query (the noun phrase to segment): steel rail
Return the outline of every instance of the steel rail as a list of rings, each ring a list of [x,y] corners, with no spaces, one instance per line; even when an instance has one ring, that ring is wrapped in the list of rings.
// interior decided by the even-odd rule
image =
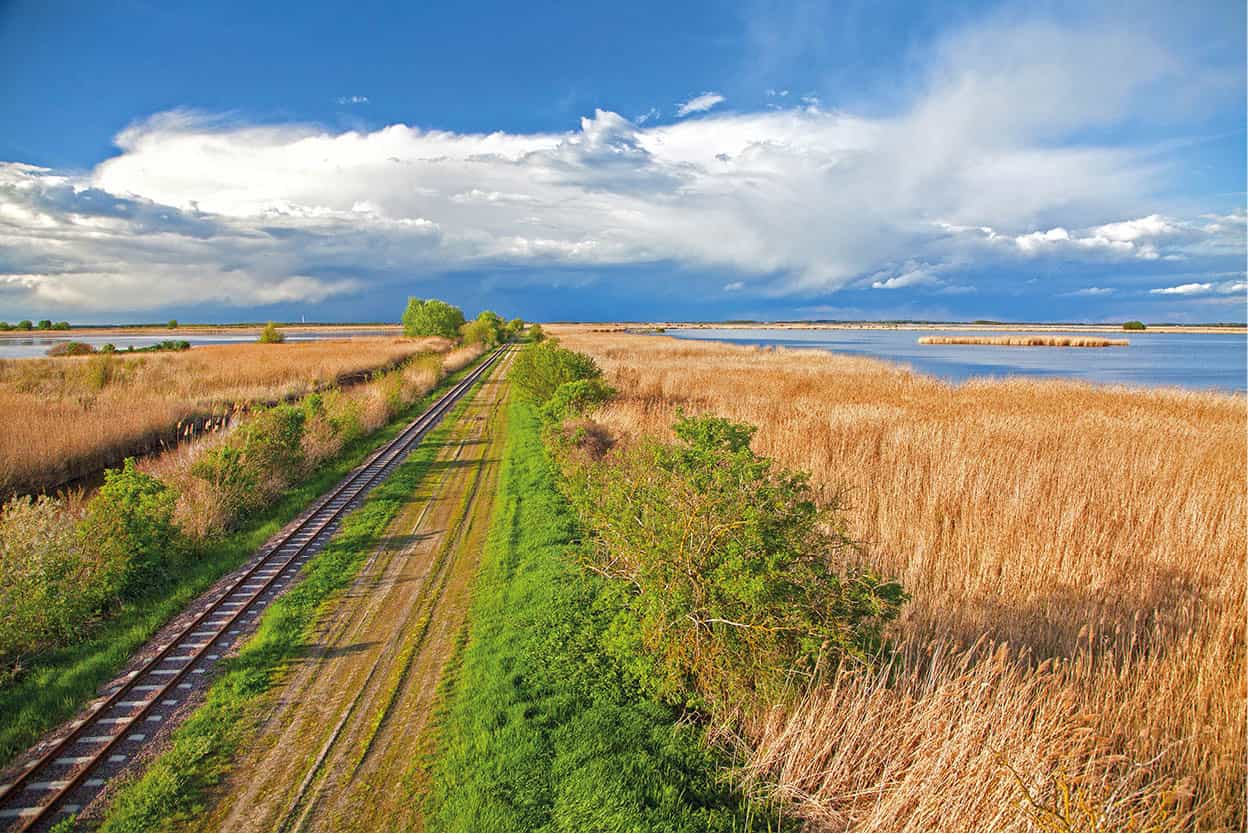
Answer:
[[[394,463],[428,432],[509,349],[504,345],[440,397],[392,440],[380,447],[267,546],[253,564],[140,667],[130,673],[114,692],[90,706],[87,716],[76,721],[69,732],[54,743],[0,789],[0,815],[17,818],[17,831],[31,830],[52,815],[134,728],[193,672],[203,656],[247,614],[256,613],[253,608],[287,572],[299,566],[308,550],[367,492],[388,474]],[[79,767],[61,779],[42,782],[53,793],[32,806],[4,810],[15,797],[34,785],[33,777],[64,760],[61,756],[76,744],[85,743],[84,734],[110,710],[127,705],[139,705],[138,712],[110,722],[114,728],[104,741],[100,734],[90,738],[100,746],[84,758]],[[139,692],[138,681],[162,672],[172,676],[161,685],[144,685],[145,698],[125,699]],[[177,670],[158,670],[159,665],[172,662],[184,664]],[[283,560],[280,552],[294,545]],[[192,653],[174,655],[175,649]],[[268,576],[256,585],[261,573]],[[242,595],[242,602],[230,599]]]

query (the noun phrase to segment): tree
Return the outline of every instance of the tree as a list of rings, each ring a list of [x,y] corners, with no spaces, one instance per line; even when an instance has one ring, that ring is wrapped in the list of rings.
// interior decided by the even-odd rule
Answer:
[[[480,319],[476,319],[463,325],[460,329],[462,344],[479,344],[488,347],[497,342],[497,334],[491,322]]]
[[[38,322],[37,329],[42,330],[48,330],[52,329],[52,324],[51,320],[45,319]]]
[[[534,323],[528,329],[528,338],[534,342],[541,342],[546,338],[543,330],[540,324]]]
[[[460,328],[466,323],[462,310],[443,301],[436,299],[423,300],[415,297],[411,297],[402,318],[405,336],[412,337],[438,336],[454,340],[460,336]]]
[[[32,324],[31,320],[20,320],[16,326],[16,330],[28,331],[32,329]]]
[[[53,325],[52,329],[60,331],[70,330],[71,327],[68,321],[60,321]]]
[[[520,352],[514,362],[509,378],[522,396],[539,405],[546,404],[563,384],[580,380],[601,380],[602,373],[592,358],[584,354],[561,348],[555,341],[546,341],[529,346]]]
[[[1137,320],[1126,321],[1122,326],[1122,330],[1126,330],[1141,331],[1146,329],[1146,325],[1142,322]]]
[[[178,319],[170,319],[166,325],[168,329],[174,329],[178,328],[179,324]]]
[[[274,344],[284,342],[285,338],[284,334],[277,327],[274,322],[269,321],[262,330],[258,338],[258,342],[266,344]]]
[[[507,339],[519,338],[524,331],[525,323],[523,319],[516,317],[509,321],[505,328]]]

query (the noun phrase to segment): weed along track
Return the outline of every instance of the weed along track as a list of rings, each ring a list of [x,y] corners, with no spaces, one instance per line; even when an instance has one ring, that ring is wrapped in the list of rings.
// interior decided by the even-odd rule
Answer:
[[[419,825],[421,777],[415,769],[444,667],[463,628],[487,526],[500,460],[505,386],[497,374],[482,385],[441,433],[442,442],[425,478],[404,502],[350,585],[331,603],[317,623],[311,649],[288,666],[281,684],[258,706],[246,748],[240,751],[207,816],[197,819],[198,826],[216,830],[411,830]]]
[[[224,587],[199,600],[181,619],[170,636],[150,654],[137,658],[135,667],[55,738],[33,748],[0,783],[0,825],[7,830],[39,830],[48,828],[87,805],[132,762],[148,755],[154,738],[166,735],[175,713],[181,714],[190,695],[209,677],[217,661],[242,641],[266,606],[292,584],[305,562],[331,538],[345,515],[361,503],[365,495],[405,459],[409,451],[460,402],[479,380],[486,378],[508,350],[504,346],[435,401],[433,405],[275,537],[260,552],[251,565]]]

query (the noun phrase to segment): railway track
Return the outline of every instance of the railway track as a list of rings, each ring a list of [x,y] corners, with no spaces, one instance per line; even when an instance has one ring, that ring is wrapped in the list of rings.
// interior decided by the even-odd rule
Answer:
[[[294,580],[305,561],[331,538],[345,514],[359,504],[365,495],[405,458],[407,453],[509,350],[504,345],[438,399],[395,438],[378,450],[263,548],[250,567],[209,600],[199,600],[187,620],[149,659],[126,675],[120,684],[88,706],[62,736],[33,749],[20,769],[0,787],[0,828],[11,831],[45,830],[86,805],[133,759],[163,726],[170,711],[176,710],[207,676],[215,663],[241,639],[245,628],[254,625],[260,612]]]

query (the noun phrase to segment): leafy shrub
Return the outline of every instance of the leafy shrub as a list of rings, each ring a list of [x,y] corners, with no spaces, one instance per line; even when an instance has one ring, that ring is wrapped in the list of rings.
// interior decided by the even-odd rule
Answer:
[[[792,680],[807,681],[840,662],[870,663],[885,648],[883,629],[907,598],[900,585],[859,566],[837,571],[836,562],[854,560],[858,552],[844,532],[836,504],[820,506],[805,474],[781,469],[749,450],[754,427],[713,417],[681,418],[674,424],[678,444],[643,441],[597,462],[563,452],[568,493],[589,536],[582,555],[585,567],[616,582],[620,610],[610,633],[611,650],[650,691],[667,701],[712,707],[743,706],[758,697],[776,698]]]
[[[106,470],[104,484],[88,503],[80,531],[84,546],[97,552],[102,562],[122,566],[118,591],[124,595],[130,595],[148,588],[165,577],[168,562],[180,553],[180,537],[173,523],[176,493],[157,478],[138,470],[133,458],[127,458],[122,468]]]
[[[609,400],[614,395],[615,391],[598,377],[586,379],[580,379],[561,384],[543,406],[541,412],[544,423],[559,423],[583,414],[592,408]]]
[[[498,332],[490,321],[479,318],[463,325],[460,329],[461,340],[465,344],[478,344],[488,347],[498,342]]]
[[[0,507],[0,683],[5,681],[20,670],[21,656],[40,650],[49,644],[64,643],[84,633],[111,597],[120,580],[121,565],[101,560],[97,550],[85,547],[77,529],[81,512],[60,498],[20,496]]]
[[[37,325],[37,329],[42,330],[51,330],[53,325],[52,321],[47,319],[43,320],[40,320]]]
[[[262,411],[254,415],[235,432],[226,443],[205,452],[191,467],[191,474],[207,483],[218,496],[222,511],[228,524],[267,505],[288,485],[302,474],[304,462],[302,439],[306,413],[300,406],[284,405]]]
[[[561,348],[555,341],[546,341],[529,346],[519,353],[513,364],[509,378],[521,395],[531,402],[541,405],[549,401],[559,387],[565,383],[580,380],[601,379],[602,373],[592,358],[584,354]]]
[[[460,336],[460,328],[465,324],[465,319],[460,309],[437,299],[423,300],[412,296],[402,317],[404,332],[407,337],[438,336],[454,340]]]
[[[52,329],[60,331],[66,331],[72,329],[68,321],[61,321],[53,324]]]
[[[167,323],[166,327],[171,330],[178,328],[179,324],[178,319],[170,319]]]
[[[285,342],[285,335],[277,327],[274,322],[270,321],[265,325],[260,334],[257,341],[264,344],[275,344]]]
[[[528,328],[528,338],[534,342],[541,342],[546,338],[545,334],[540,324],[534,323]]]
[[[1146,325],[1142,322],[1137,320],[1132,320],[1123,323],[1122,328],[1123,330],[1136,331],[1141,331],[1146,329]]]
[[[13,329],[13,326],[9,322],[5,321],[0,321],[0,331],[8,331]]]
[[[31,330],[33,326],[31,320],[20,320],[17,325],[15,329],[25,331]]]

